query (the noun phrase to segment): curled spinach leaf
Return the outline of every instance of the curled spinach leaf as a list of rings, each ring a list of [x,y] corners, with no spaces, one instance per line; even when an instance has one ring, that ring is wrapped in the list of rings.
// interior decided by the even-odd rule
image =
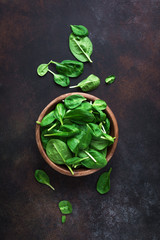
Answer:
[[[72,213],[72,206],[70,202],[69,201],[63,200],[64,201],[60,201],[59,204],[59,208],[62,214],[68,214]]]
[[[92,61],[90,57],[93,51],[93,48],[91,40],[86,36],[87,37],[83,37],[77,36],[72,33],[71,33],[69,37],[69,46],[70,50],[72,53],[79,61],[84,62],[88,62],[88,61],[92,63]]]
[[[79,84],[74,86],[70,86],[70,88],[73,88],[80,87],[83,92],[86,92],[91,91],[97,88],[100,84],[100,79],[96,76],[94,74],[90,74],[92,75],[89,75],[86,79],[82,80]]]
[[[71,28],[73,33],[78,36],[84,36],[82,37],[87,36],[88,36],[88,30],[85,26],[81,25],[70,25]]]
[[[110,84],[114,82],[116,77],[113,75],[111,75],[109,76],[105,79],[105,82],[108,84]]]
[[[84,64],[82,62],[71,60],[64,60],[60,63],[54,62],[53,61],[51,62],[56,64],[56,69],[58,73],[64,75],[68,77],[76,77],[80,76],[83,72],[84,68]]]

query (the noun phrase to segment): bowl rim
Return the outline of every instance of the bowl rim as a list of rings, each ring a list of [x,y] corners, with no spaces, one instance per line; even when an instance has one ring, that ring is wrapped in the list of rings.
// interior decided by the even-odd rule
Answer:
[[[78,169],[74,170],[74,175],[71,174],[69,170],[62,167],[62,165],[58,165],[52,162],[48,157],[43,147],[41,142],[40,129],[40,125],[38,124],[36,124],[35,133],[36,142],[40,153],[43,158],[49,165],[52,168],[58,172],[65,175],[75,177],[86,176],[94,173],[98,171],[103,168],[93,169],[88,169],[82,170]],[[52,106],[56,105],[57,103],[62,101],[63,100],[68,96],[77,94],[81,95],[85,97],[89,100],[94,101],[101,98],[99,98],[93,95],[87,93],[79,92],[72,92],[70,93],[62,94],[51,101],[41,112],[39,116],[37,121],[41,122],[42,118],[48,113],[51,111]],[[113,155],[117,146],[118,140],[118,131],[119,133],[118,124],[114,114],[108,105],[107,105],[106,109],[103,111],[105,111],[112,122],[114,133],[113,135],[116,137],[114,142],[111,146],[111,149],[109,153],[106,157],[107,162],[109,162]]]

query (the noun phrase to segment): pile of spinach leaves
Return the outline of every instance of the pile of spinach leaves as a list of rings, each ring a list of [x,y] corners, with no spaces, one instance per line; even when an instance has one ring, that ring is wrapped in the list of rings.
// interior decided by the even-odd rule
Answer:
[[[73,94],[65,98],[63,102],[58,103],[55,108],[44,117],[41,122],[37,122],[41,127],[41,141],[46,153],[50,160],[57,164],[62,165],[66,165],[70,171],[74,176],[74,169],[78,168],[83,167],[91,169],[95,169],[104,167],[107,163],[106,158],[108,145],[109,146],[113,144],[115,138],[110,135],[110,121],[105,112],[104,111],[107,105],[105,101],[98,99],[93,102],[89,102],[86,98],[81,95],[77,94]]]
[[[70,25],[72,32],[69,37],[69,47],[71,52],[75,58],[80,61],[70,60],[64,60],[60,63],[55,61],[50,60],[48,63],[44,63],[39,65],[37,69],[37,74],[42,77],[43,76],[47,74],[48,72],[52,74],[54,82],[62,87],[68,87],[70,84],[70,78],[73,78],[78,77],[83,73],[84,69],[84,62],[88,62],[92,63],[93,62],[90,57],[93,51],[93,46],[91,41],[88,36],[88,29],[85,27],[81,25]],[[100,79],[96,76],[94,74],[90,74],[86,79],[82,80],[79,84],[75,86],[71,86],[70,88],[80,87],[83,92],[88,92],[93,90],[97,88],[100,84]],[[105,80],[106,84],[111,84],[115,79],[115,75],[109,75]],[[54,64],[56,66],[56,70],[58,73],[53,72],[49,67]]]

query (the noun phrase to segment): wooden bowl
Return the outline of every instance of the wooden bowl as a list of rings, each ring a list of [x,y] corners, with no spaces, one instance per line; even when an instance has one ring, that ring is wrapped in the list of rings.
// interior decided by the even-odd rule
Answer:
[[[96,172],[101,169],[93,169],[81,168],[74,170],[74,175],[71,174],[67,167],[62,165],[58,165],[52,162],[48,157],[43,147],[41,142],[40,131],[40,125],[38,124],[36,124],[36,140],[38,148],[42,156],[47,163],[55,170],[62,174],[70,176],[77,177],[84,176],[92,174]],[[110,121],[111,125],[111,130],[110,135],[116,138],[113,144],[110,146],[108,148],[106,159],[106,161],[109,161],[113,155],[115,151],[117,145],[118,139],[118,128],[117,121],[113,113],[109,107],[107,106],[106,110],[105,111]],[[41,121],[45,115],[55,108],[56,104],[60,102],[70,95],[79,94],[83,96],[89,100],[93,101],[100,98],[98,98],[92,95],[86,93],[76,92],[72,92],[74,93],[70,93],[64,94],[56,98],[47,105],[40,114],[38,118],[38,121],[41,122]]]

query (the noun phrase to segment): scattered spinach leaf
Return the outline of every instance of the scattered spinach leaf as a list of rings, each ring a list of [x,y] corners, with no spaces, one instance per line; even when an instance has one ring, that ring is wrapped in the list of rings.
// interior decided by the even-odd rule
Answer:
[[[54,62],[52,62],[56,64],[56,69],[58,73],[64,75],[68,77],[76,77],[80,76],[83,72],[84,68],[84,64],[82,62],[71,60],[64,60],[60,63]]]
[[[37,74],[40,76],[44,76],[48,71],[48,65],[50,64],[40,64],[37,69]]]
[[[72,32],[77,36],[84,36],[82,37],[87,36],[88,36],[88,29],[82,25],[70,25]]]
[[[104,194],[108,192],[110,189],[110,176],[112,169],[111,167],[108,172],[105,172],[101,174],[97,182],[97,190],[100,194]]]
[[[79,84],[74,86],[70,86],[70,88],[73,88],[80,87],[83,92],[86,92],[91,91],[97,88],[100,84],[100,79],[96,76],[94,74],[90,74],[92,75],[89,75],[86,79],[82,80]]]
[[[64,87],[65,87],[69,86],[70,82],[69,78],[66,76],[60,74],[56,74],[52,71],[49,69],[48,70],[54,77],[54,79],[55,83],[56,83],[61,86]]]
[[[59,208],[62,214],[71,214],[72,212],[72,206],[70,202],[65,200],[63,200],[59,202]]]
[[[66,221],[66,216],[64,215],[63,214],[61,219],[62,223],[65,223]]]
[[[44,184],[48,186],[53,190],[55,190],[55,189],[52,185],[51,187],[49,176],[42,170],[36,170],[35,173],[35,177],[38,182]]]
[[[70,50],[74,56],[75,57],[80,61],[83,62],[88,62],[88,61],[92,63],[92,61],[90,57],[93,51],[93,48],[91,40],[86,36],[87,37],[83,37],[77,36],[72,33],[71,33],[69,37],[69,46]]]
[[[111,75],[109,76],[105,79],[105,82],[108,84],[110,84],[114,82],[116,77],[113,75]]]

